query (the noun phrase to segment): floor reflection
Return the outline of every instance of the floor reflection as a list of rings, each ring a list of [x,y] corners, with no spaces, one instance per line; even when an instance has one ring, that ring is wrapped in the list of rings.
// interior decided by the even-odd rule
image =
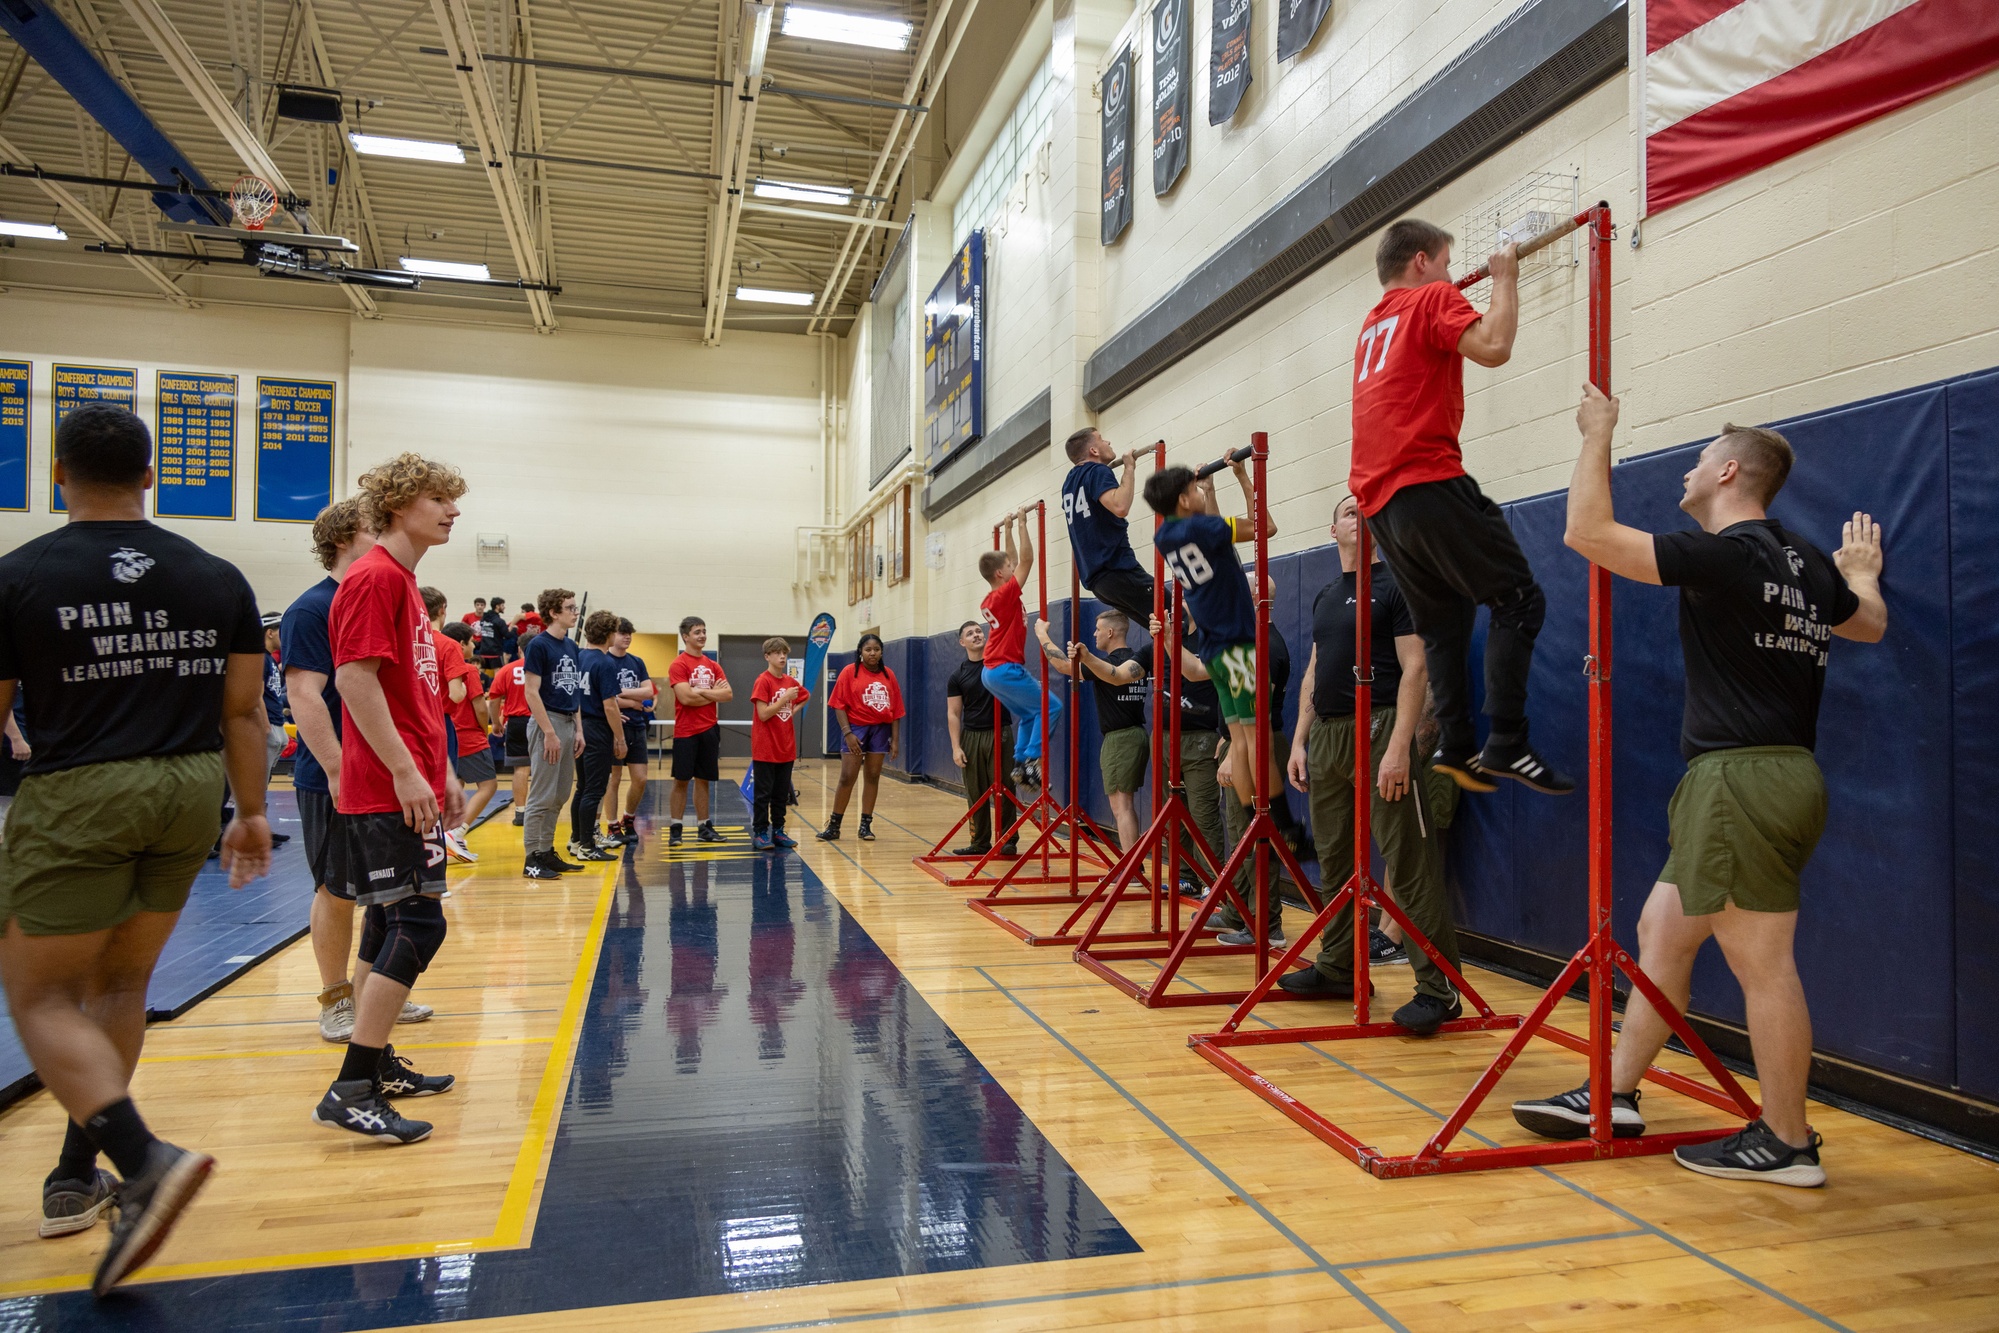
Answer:
[[[1135,1242],[810,871],[794,859],[742,850],[681,861],[643,847],[622,866],[530,1249],[143,1286],[100,1306],[79,1294],[0,1303],[0,1332],[89,1327],[344,1330],[578,1308],[1136,1251]],[[409,1159],[413,1186],[420,1181],[420,1148]]]

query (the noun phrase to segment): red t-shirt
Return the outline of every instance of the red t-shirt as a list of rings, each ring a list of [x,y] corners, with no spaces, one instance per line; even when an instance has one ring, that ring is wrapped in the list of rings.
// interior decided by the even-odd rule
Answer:
[[[524,662],[517,660],[501,667],[494,675],[488,694],[489,699],[502,700],[502,719],[532,716],[526,697],[524,678]]]
[[[1355,360],[1350,488],[1363,514],[1372,517],[1403,486],[1464,476],[1459,439],[1464,414],[1463,359],[1457,348],[1460,337],[1482,316],[1452,284],[1440,280],[1419,288],[1388,290],[1363,322]]]
[[[869,671],[857,662],[843,668],[829,697],[829,707],[847,711],[849,723],[854,726],[875,725],[891,722],[904,716],[905,709],[898,683],[892,671],[884,665],[880,672]]]
[[[483,617],[483,613],[473,611],[469,611],[461,616],[461,623],[476,626]]]
[[[479,724],[471,700],[482,692],[477,665],[464,660],[458,642],[439,631],[433,635],[439,668],[441,697],[456,734],[458,756],[473,754],[487,748],[486,734]],[[466,698],[454,703],[450,698],[450,682],[460,679],[465,681]]]
[[[378,676],[393,724],[417,765],[441,801],[447,779],[440,669],[433,635],[413,571],[405,568],[381,545],[357,559],[339,585],[329,614],[329,636],[335,667],[369,658],[381,659]],[[343,699],[341,779],[338,806],[341,814],[395,813],[402,808],[386,765],[371,749]]]
[[[521,614],[513,624],[517,635],[522,628],[531,626],[538,629],[545,628],[544,621],[537,611],[529,610]]]
[[[670,686],[685,683],[699,689],[707,689],[726,683],[726,679],[718,662],[705,656],[684,652],[676,656],[669,669],[668,678]],[[681,704],[676,700],[674,715],[674,738],[698,735],[716,727],[716,704],[694,706]]]
[[[752,744],[752,759],[765,762],[791,762],[797,759],[797,744],[793,717],[811,696],[800,686],[800,693],[787,705],[767,719],[755,718],[753,707]],[[752,702],[773,702],[784,689],[800,684],[787,674],[776,674],[768,671],[759,674],[753,687]]]
[[[989,631],[984,650],[983,664],[988,667],[1009,663],[1024,664],[1025,627],[1021,589],[1016,579],[1009,577],[1007,581],[989,593],[982,603],[982,617]]]

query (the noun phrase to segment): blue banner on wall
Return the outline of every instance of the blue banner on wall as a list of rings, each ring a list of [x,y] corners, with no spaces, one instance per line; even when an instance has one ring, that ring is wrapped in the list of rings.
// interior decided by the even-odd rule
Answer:
[[[155,515],[161,517],[228,519],[235,518],[237,379],[234,375],[161,370],[156,373],[155,484]]]
[[[257,445],[257,499],[255,517],[258,521],[311,523],[331,500],[336,387],[333,382],[262,377],[258,378]]]
[[[131,410],[136,411],[136,369],[57,364],[52,369],[51,476],[51,507],[54,512],[66,512],[66,506],[53,479],[53,442],[55,433],[69,412],[87,403],[101,401],[111,402]]]
[[[984,248],[983,231],[974,230],[954,259],[948,272],[933,289],[924,305],[925,439],[927,461],[932,465],[954,451],[983,438],[983,318]]]
[[[31,396],[31,362],[0,361],[0,511],[24,512],[28,509],[29,423]]]

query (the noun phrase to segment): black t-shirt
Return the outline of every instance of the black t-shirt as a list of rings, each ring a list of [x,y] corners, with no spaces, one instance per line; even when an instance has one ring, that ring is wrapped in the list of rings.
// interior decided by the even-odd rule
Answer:
[[[947,682],[947,697],[959,697],[963,700],[961,725],[964,730],[990,731],[993,726],[993,712],[992,697],[983,685],[981,659],[970,659],[960,663]]]
[[[1769,519],[1736,523],[1716,534],[1698,531],[1657,534],[1654,549],[1662,583],[1680,590],[1679,625],[1686,679],[1681,747],[1686,759],[1713,750],[1754,746],[1815,746],[1817,720],[1832,628],[1850,619],[1860,604],[1830,558],[1802,538]]]
[[[1313,702],[1317,717],[1328,718],[1353,715],[1355,682],[1356,574],[1347,572],[1319,592],[1312,607],[1312,636],[1317,655]],[[1385,562],[1376,562],[1372,574],[1371,654],[1374,679],[1372,687],[1376,707],[1393,707],[1402,674],[1394,638],[1416,634],[1406,601]]]
[[[502,614],[489,609],[480,619],[476,627],[479,637],[475,650],[476,655],[483,659],[499,657],[503,651],[506,640],[510,637],[506,620]]]
[[[72,522],[0,558],[0,679],[16,679],[33,701],[25,731],[34,752],[25,772],[43,773],[114,760],[217,751],[223,746],[220,730],[227,659],[232,654],[264,656],[263,632],[254,595],[238,569],[175,533],[142,521]]]
[[[1134,651],[1127,647],[1113,650],[1105,658],[1114,666],[1137,662],[1142,672],[1137,680],[1126,684],[1111,684],[1091,673],[1100,733],[1106,735],[1114,731],[1145,726],[1145,706],[1149,691],[1144,673],[1144,663]]]
[[[1211,682],[1186,676],[1183,672],[1180,679],[1179,704],[1179,726],[1182,734],[1220,731],[1219,697]],[[1154,668],[1158,669],[1162,651],[1161,645],[1155,640]],[[1196,651],[1196,636],[1191,636],[1182,643],[1189,651]]]

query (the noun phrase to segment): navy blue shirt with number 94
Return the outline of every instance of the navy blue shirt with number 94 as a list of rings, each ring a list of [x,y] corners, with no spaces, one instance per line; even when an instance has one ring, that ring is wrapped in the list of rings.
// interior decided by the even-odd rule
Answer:
[[[1201,655],[1205,661],[1229,646],[1254,641],[1256,634],[1256,605],[1235,546],[1239,534],[1247,531],[1247,520],[1199,514],[1168,520],[1154,536],[1170,576],[1183,586],[1189,613],[1202,631]]]
[[[1129,542],[1127,521],[1104,507],[1100,497],[1119,486],[1114,471],[1104,463],[1092,460],[1072,467],[1062,486],[1062,507],[1082,582],[1088,586],[1102,573],[1117,570],[1141,571]]]

